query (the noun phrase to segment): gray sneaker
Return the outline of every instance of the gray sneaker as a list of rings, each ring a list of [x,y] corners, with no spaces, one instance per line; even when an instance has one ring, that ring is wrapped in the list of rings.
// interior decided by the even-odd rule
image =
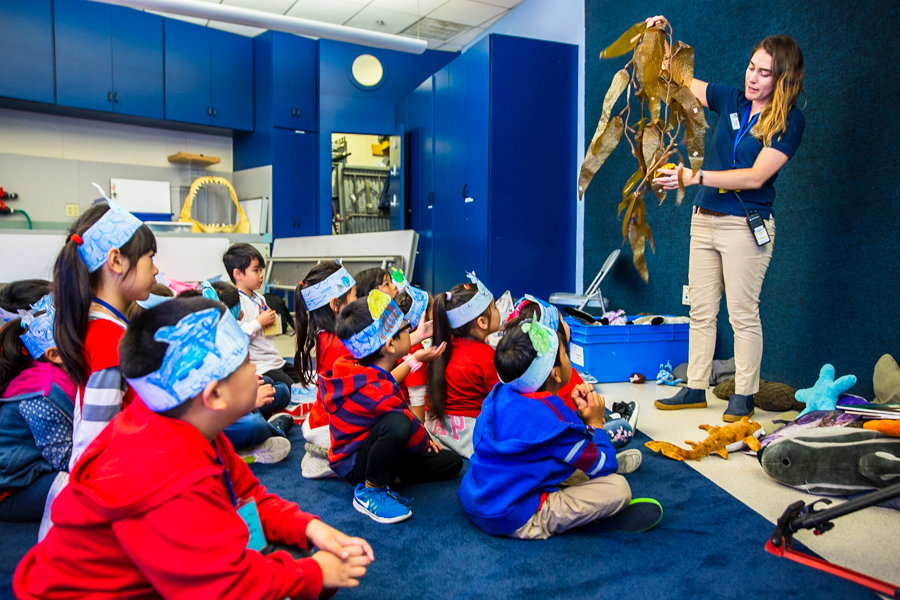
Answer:
[[[635,472],[642,465],[642,454],[640,450],[632,448],[633,449],[627,449],[617,453],[618,468],[617,473],[620,474],[629,474]]]
[[[273,464],[283,460],[289,455],[291,448],[291,442],[286,438],[278,436],[274,436],[269,438],[254,448],[246,450],[237,450],[236,453],[248,464]]]

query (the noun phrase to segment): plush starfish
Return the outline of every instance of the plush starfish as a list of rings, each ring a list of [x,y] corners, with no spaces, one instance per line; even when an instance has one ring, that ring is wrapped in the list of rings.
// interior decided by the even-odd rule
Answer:
[[[836,409],[838,397],[856,384],[858,378],[854,375],[847,375],[835,380],[835,368],[830,364],[825,364],[820,371],[819,378],[813,387],[796,391],[795,396],[796,400],[805,403],[807,407],[799,414],[801,416],[813,411],[824,410],[832,411]]]

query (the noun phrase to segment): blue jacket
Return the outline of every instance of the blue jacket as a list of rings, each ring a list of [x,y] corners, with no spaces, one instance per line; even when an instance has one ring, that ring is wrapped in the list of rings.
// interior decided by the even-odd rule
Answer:
[[[474,523],[491,535],[506,535],[526,524],[540,508],[542,494],[558,491],[557,486],[579,469],[591,479],[615,473],[618,467],[615,451],[606,432],[600,428],[595,439],[594,429],[583,424],[578,416],[557,395],[535,398],[522,395],[499,383],[485,399],[473,433],[474,451],[459,491],[459,496],[465,510]]]
[[[46,395],[41,391],[0,399],[0,490],[27,487],[43,474],[67,469],[72,446],[73,402],[55,382]]]

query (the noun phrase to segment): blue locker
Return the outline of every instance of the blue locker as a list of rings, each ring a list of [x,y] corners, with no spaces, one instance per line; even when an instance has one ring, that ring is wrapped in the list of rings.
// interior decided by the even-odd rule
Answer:
[[[4,48],[0,55],[0,96],[52,104],[55,100],[52,2],[48,0],[0,0],[0,38]]]
[[[163,86],[164,76],[163,53],[163,17],[123,7],[111,6],[113,109],[115,113],[162,119],[164,115],[164,97]]]
[[[232,129],[253,130],[253,44],[251,38],[213,29],[208,29],[210,44],[209,48],[210,82],[210,104],[212,108],[211,125]]]
[[[57,103],[64,106],[111,112],[113,108],[111,21],[110,5],[82,0],[54,0]]]
[[[317,197],[316,177],[317,173],[317,137],[315,133],[281,128],[273,128],[273,181],[272,230],[273,238],[316,235]]]
[[[433,158],[434,204],[431,210],[433,292],[440,293],[465,280],[465,271],[473,271],[498,295],[509,289],[515,297],[527,292],[546,298],[555,291],[572,289],[575,266],[575,219],[577,75],[577,46],[493,34],[483,39],[433,76]],[[428,228],[415,213],[424,211],[413,201],[413,224]],[[418,265],[423,273],[427,258],[420,255]],[[406,111],[407,122],[413,121],[412,110]],[[422,177],[414,171],[412,180]]]
[[[210,52],[209,29],[173,19],[165,19],[165,116],[167,120],[180,121],[207,125],[211,123],[212,113],[210,90],[211,81],[210,68]]]
[[[280,32],[272,32],[271,60],[273,77],[273,117],[275,126],[312,131],[316,129],[317,67],[318,59],[316,41]]]
[[[430,77],[408,96],[398,105],[397,123],[405,123],[406,131],[406,144],[405,155],[408,184],[406,198],[408,209],[408,227],[416,231],[419,235],[415,269],[409,278],[413,283],[429,291],[434,290],[433,237],[434,159],[434,78]]]

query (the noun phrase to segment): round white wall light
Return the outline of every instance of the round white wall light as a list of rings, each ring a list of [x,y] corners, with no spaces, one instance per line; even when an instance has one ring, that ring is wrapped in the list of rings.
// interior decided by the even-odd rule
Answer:
[[[352,76],[356,83],[365,88],[372,88],[382,82],[384,75],[384,68],[379,59],[372,55],[368,54],[364,54],[359,56],[353,61],[351,69]]]

